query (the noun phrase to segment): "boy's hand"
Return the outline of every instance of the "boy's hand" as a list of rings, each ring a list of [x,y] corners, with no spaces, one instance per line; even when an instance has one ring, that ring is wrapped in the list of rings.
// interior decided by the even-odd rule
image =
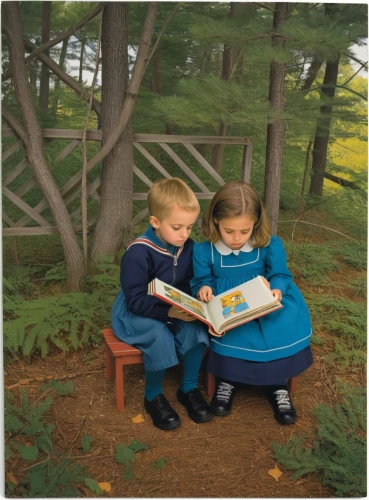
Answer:
[[[211,300],[214,297],[213,292],[211,287],[208,286],[204,286],[200,288],[197,294],[198,298],[202,301],[207,302]]]
[[[276,289],[272,290],[271,291],[271,292],[274,298],[278,300],[279,301],[283,300],[282,299],[282,292],[280,290]]]
[[[172,305],[168,312],[168,317],[179,319],[188,322],[196,320],[196,318],[184,311]]]

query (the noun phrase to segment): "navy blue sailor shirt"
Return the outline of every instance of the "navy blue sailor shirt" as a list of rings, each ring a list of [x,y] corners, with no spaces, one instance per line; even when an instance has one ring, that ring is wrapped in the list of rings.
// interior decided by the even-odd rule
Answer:
[[[165,245],[158,237],[150,224],[146,232],[132,242],[124,254],[121,261],[120,279],[121,287],[125,297],[128,311],[138,316],[148,317],[165,322],[171,321],[167,314],[171,305],[157,298],[147,294],[148,290],[148,284],[155,278],[174,286],[187,294],[191,295],[190,281],[193,276],[192,260],[193,240],[189,238],[181,248],[171,245]]]

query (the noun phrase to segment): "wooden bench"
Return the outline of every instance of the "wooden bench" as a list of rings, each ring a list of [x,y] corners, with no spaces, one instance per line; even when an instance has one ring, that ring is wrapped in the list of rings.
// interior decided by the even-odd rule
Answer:
[[[143,363],[143,355],[140,350],[121,341],[116,337],[111,329],[103,329],[102,332],[104,337],[105,347],[106,371],[106,376],[110,381],[115,379],[116,391],[116,402],[117,410],[121,411],[124,410],[124,365],[137,364]],[[206,393],[211,399],[215,391],[216,380],[213,374],[206,372]],[[296,392],[297,378],[295,377],[288,382],[291,393]]]

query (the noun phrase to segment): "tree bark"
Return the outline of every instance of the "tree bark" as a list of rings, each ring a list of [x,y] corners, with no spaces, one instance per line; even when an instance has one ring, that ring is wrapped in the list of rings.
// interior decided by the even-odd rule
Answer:
[[[230,80],[232,75],[233,53],[232,46],[228,44],[224,44],[223,54],[222,69],[222,79],[226,81]],[[215,144],[212,153],[211,164],[216,171],[216,172],[221,173],[225,146],[224,144]],[[236,18],[237,6],[237,2],[231,2],[230,4],[229,19],[233,19]],[[217,136],[222,137],[226,136],[227,130],[227,125],[223,123],[220,123]]]
[[[266,158],[264,185],[264,201],[267,213],[271,223],[273,235],[277,233],[280,191],[283,160],[283,150],[285,131],[285,121],[277,116],[284,112],[285,63],[272,61],[270,65],[270,75],[269,98],[272,114],[275,115],[267,127],[267,135]],[[287,20],[289,3],[285,2],[275,3],[275,8],[273,22],[273,31],[278,30],[279,26]],[[271,42],[275,46],[284,46],[283,38],[274,35]]]
[[[81,288],[84,274],[83,257],[77,241],[70,217],[57,185],[51,175],[50,171],[43,154],[41,129],[40,129],[32,102],[25,61],[23,56],[24,50],[22,26],[19,6],[19,2],[5,2],[4,9],[8,21],[10,32],[7,36],[9,47],[9,55],[14,78],[16,98],[21,111],[25,126],[25,132],[24,136],[27,155],[37,181],[40,186],[47,201],[59,231],[67,265],[67,289],[72,290],[77,290]]]
[[[40,85],[39,104],[41,113],[44,117],[47,115],[49,99],[49,70],[47,66],[43,62],[41,69],[40,81]],[[42,6],[42,16],[41,39],[41,44],[47,43],[50,39],[51,13],[52,1],[43,1]],[[47,50],[43,53],[48,57],[49,55],[49,50]]]
[[[131,120],[129,119],[127,125],[109,153],[103,160],[101,198],[99,214],[91,248],[91,260],[96,261],[101,255],[114,254],[121,245],[126,243],[131,238],[133,167],[133,136]],[[110,2],[105,5],[103,14],[102,31],[102,143],[103,147],[116,127],[120,113],[123,108],[126,97],[124,90],[128,85],[128,6],[126,2]]]

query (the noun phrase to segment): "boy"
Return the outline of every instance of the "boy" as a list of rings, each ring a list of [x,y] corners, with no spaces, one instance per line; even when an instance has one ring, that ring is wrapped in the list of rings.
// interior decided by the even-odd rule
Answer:
[[[192,276],[192,257],[193,241],[189,237],[200,211],[199,203],[191,189],[180,178],[162,179],[152,185],[148,193],[149,227],[146,232],[130,245],[122,258],[120,279],[121,289],[115,301],[112,312],[112,324],[115,335],[123,341],[138,348],[143,352],[145,373],[145,390],[144,407],[151,417],[154,425],[160,429],[168,430],[177,428],[180,424],[180,419],[163,394],[162,383],[167,368],[178,364],[177,352],[183,362],[183,378],[177,393],[177,399],[187,410],[188,415],[195,423],[209,422],[213,417],[212,409],[204,400],[198,388],[198,375],[205,348],[209,345],[208,336],[202,324],[194,318],[181,310],[157,298],[147,294],[149,282],[156,278],[174,286],[186,293],[191,294],[190,283]]]

